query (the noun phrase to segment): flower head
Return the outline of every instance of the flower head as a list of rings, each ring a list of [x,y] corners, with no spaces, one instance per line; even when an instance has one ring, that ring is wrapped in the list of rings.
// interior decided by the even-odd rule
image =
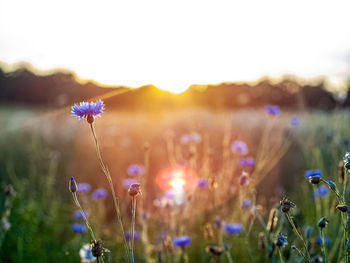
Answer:
[[[297,116],[291,116],[290,119],[290,124],[294,126],[299,125],[300,121],[300,118]]]
[[[94,190],[94,192],[92,194],[92,198],[94,199],[105,198],[107,195],[107,190],[103,188],[101,188]]]
[[[253,157],[250,157],[246,158],[241,158],[239,161],[239,165],[244,167],[249,166],[253,166],[255,162],[255,161]]]
[[[86,183],[78,183],[77,186],[77,192],[86,192],[90,191],[91,187],[90,184]]]
[[[317,188],[317,189],[312,192],[314,193],[312,193],[314,197],[323,197],[327,195],[329,191],[327,186],[323,185]]]
[[[283,247],[288,244],[287,237],[287,236],[280,232],[279,232],[276,240],[275,243],[278,247]]]
[[[124,236],[127,241],[131,240],[132,236],[131,232],[128,231],[124,233]],[[140,233],[136,231],[134,233],[134,240],[139,240],[140,238]]]
[[[76,210],[74,213],[74,217],[79,219],[83,219],[83,216],[80,210]],[[84,211],[84,214],[87,218],[88,212],[87,211]]]
[[[329,221],[324,217],[320,219],[318,223],[318,226],[321,228],[325,228]]]
[[[241,155],[246,155],[248,152],[248,148],[245,142],[241,141],[234,141],[231,145],[231,152],[237,152]]]
[[[185,134],[180,138],[180,142],[183,144],[191,143],[192,142],[197,142],[195,143],[201,142],[202,138],[200,134],[196,133],[191,133],[193,134]]]
[[[139,183],[134,183],[129,187],[128,191],[129,195],[133,197],[139,194],[141,194],[140,185]]]
[[[287,212],[292,208],[294,208],[296,205],[292,202],[291,202],[286,196],[281,199],[283,200],[280,200],[280,203],[282,211],[286,213]]]
[[[305,171],[304,175],[306,179],[308,179],[311,184],[317,184],[321,181],[321,177],[322,173],[321,170],[317,169],[315,170],[309,170]]]
[[[336,191],[336,185],[333,181],[329,180],[328,183],[329,186],[331,190]]]
[[[345,212],[343,213],[350,211],[350,209],[349,205],[340,204],[335,207],[342,212]]]
[[[206,178],[199,178],[197,182],[197,186],[203,188],[208,187],[209,183],[208,185],[208,179]]]
[[[178,236],[180,237],[176,237],[172,240],[173,246],[176,246],[184,248],[185,247],[191,242],[191,238],[188,236]]]
[[[240,184],[241,186],[248,185],[250,181],[250,179],[247,172],[243,171],[240,178]]]
[[[75,193],[77,190],[77,185],[75,181],[73,175],[70,179],[69,184],[69,188],[70,192]]]
[[[105,106],[103,100],[99,100],[95,102],[82,102],[78,105],[79,104],[75,104],[72,108],[72,115],[73,115],[80,118],[79,119],[85,118],[87,119],[89,123],[93,123],[94,117],[96,117],[103,113],[104,107]]]
[[[278,115],[281,111],[281,110],[279,106],[271,105],[266,105],[265,108],[265,110],[268,114],[273,115]]]
[[[316,244],[320,245],[322,244],[322,240],[321,236],[317,236],[315,240]],[[326,237],[325,235],[324,240],[325,245],[329,245],[331,240],[330,239],[327,235]]]
[[[97,259],[92,255],[91,248],[90,244],[86,244],[80,249],[79,253],[82,262],[89,262],[94,261]]]
[[[229,224],[225,224],[224,229],[227,233],[234,234],[239,234],[241,233],[243,228],[242,225],[243,224],[235,223],[231,223]]]
[[[127,174],[130,176],[143,175],[145,171],[145,167],[142,165],[137,164],[134,164],[130,165],[127,169]]]
[[[252,202],[250,201],[252,200],[246,199],[242,201],[242,208],[249,208],[250,207]]]
[[[72,225],[72,230],[77,233],[82,233],[86,231],[86,226],[84,224],[74,223]]]

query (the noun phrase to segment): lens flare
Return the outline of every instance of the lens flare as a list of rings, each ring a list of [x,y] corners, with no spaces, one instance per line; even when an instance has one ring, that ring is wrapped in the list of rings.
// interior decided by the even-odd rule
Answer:
[[[176,190],[187,191],[195,187],[197,183],[198,178],[197,173],[193,170],[187,167],[183,167],[179,166],[180,167],[173,167],[167,168],[161,171],[157,174],[156,181],[157,185],[163,190],[165,191],[172,190]]]

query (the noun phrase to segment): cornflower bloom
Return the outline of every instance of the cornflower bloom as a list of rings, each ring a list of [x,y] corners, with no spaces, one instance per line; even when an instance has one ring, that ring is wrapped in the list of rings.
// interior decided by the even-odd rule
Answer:
[[[227,233],[234,234],[239,234],[241,233],[243,228],[242,225],[243,224],[235,223],[231,223],[229,224],[225,224],[224,229]]]
[[[281,110],[279,106],[271,105],[267,105],[265,106],[265,110],[268,114],[272,115],[276,115],[280,114]]]
[[[187,246],[191,241],[191,238],[188,236],[181,236],[173,238],[172,242],[173,246],[177,246],[183,248]]]

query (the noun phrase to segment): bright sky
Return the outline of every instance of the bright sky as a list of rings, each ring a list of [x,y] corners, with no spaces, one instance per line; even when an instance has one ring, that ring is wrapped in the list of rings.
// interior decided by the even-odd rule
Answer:
[[[121,1],[57,0],[0,0],[0,60],[9,63],[28,61],[40,69],[48,69],[62,67],[75,71],[82,79],[93,79],[104,84],[125,85],[135,87],[147,84],[153,84],[162,89],[180,92],[192,84],[211,84],[230,81],[254,80],[266,74],[277,77],[286,73],[296,74],[303,77],[326,76],[333,83],[337,85],[345,82],[350,75],[350,1],[295,0],[291,1],[283,0],[270,1],[266,0],[249,1],[193,0],[125,0]]]

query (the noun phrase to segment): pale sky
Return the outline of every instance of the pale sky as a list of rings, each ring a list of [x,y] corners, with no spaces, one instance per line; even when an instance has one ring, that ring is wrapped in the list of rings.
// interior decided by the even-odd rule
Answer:
[[[40,69],[67,68],[76,72],[81,79],[93,79],[104,84],[125,85],[135,87],[147,84],[153,84],[159,88],[178,92],[184,90],[191,84],[212,84],[228,81],[237,81],[254,80],[264,75],[277,77],[287,73],[307,77],[326,76],[330,82],[336,85],[344,84],[350,75],[350,1],[295,0],[291,1],[283,0],[272,1],[256,0],[229,1],[153,0],[96,1],[82,0],[0,0],[0,61],[11,63],[26,61]]]

